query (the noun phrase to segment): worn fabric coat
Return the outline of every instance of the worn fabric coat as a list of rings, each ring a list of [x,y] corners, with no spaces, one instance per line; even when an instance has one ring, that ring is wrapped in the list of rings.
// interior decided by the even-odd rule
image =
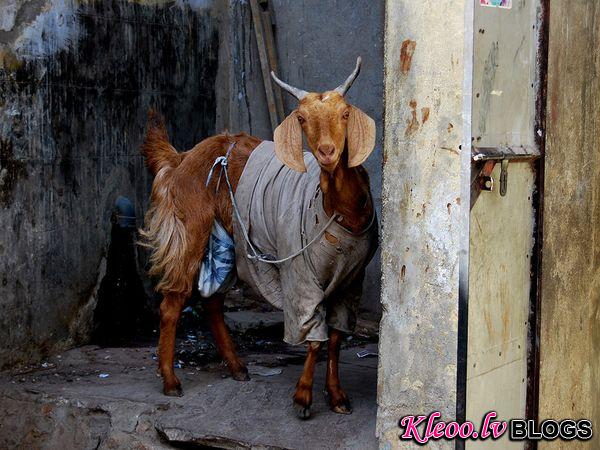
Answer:
[[[369,228],[359,234],[354,234],[335,222],[331,223],[324,234],[303,253],[286,262],[275,265],[249,259],[247,255],[252,253],[246,242],[239,222],[234,213],[234,236],[238,276],[274,306],[283,310],[285,323],[285,342],[296,345],[308,341],[327,341],[329,327],[345,332],[353,331],[361,295],[365,268],[376,250],[378,225],[375,216]],[[275,157],[273,141],[264,141],[252,152],[239,181],[235,195],[241,218],[247,229],[253,246],[260,252],[282,259],[298,251],[320,232],[330,219],[324,211],[322,194],[319,187],[320,167],[310,152],[303,154],[307,173],[300,173],[286,167]]]

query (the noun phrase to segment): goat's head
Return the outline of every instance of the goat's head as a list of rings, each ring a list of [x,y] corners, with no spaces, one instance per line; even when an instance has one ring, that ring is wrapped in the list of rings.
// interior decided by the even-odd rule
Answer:
[[[359,56],[355,69],[345,82],[333,90],[320,93],[312,93],[293,87],[278,79],[272,71],[271,74],[276,83],[299,100],[299,106],[277,128],[274,133],[275,152],[277,156],[285,165],[299,172],[306,172],[302,148],[302,132],[304,132],[309,148],[317,160],[322,170],[332,173],[338,165],[346,147],[348,152],[347,159],[348,167],[354,167],[363,163],[375,148],[375,122],[359,109],[349,104],[344,97],[360,70],[361,60]]]

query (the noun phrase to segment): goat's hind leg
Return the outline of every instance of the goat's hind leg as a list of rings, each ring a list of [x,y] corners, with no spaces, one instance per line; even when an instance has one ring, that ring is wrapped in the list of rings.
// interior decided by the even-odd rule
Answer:
[[[174,361],[176,330],[179,317],[185,301],[185,296],[178,294],[174,294],[166,293],[160,305],[160,333],[158,350],[159,364],[160,372],[163,378],[163,391],[165,395],[172,396],[182,396],[183,394],[180,381],[175,374],[173,365]]]
[[[246,381],[250,379],[245,365],[237,354],[234,344],[224,320],[223,307],[224,295],[214,295],[204,301],[204,308],[208,315],[208,319],[210,323],[211,330],[216,342],[219,353],[227,365],[233,378],[238,381]]]

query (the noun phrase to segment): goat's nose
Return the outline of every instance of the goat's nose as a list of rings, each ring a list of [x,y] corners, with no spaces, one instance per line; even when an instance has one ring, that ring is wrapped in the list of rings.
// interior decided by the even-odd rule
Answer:
[[[322,144],[320,145],[319,145],[317,151],[321,154],[326,157],[329,157],[333,155],[335,149],[333,145],[331,144]]]

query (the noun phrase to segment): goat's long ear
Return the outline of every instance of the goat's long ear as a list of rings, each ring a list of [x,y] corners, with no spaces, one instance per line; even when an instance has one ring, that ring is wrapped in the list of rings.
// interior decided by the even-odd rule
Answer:
[[[274,134],[275,153],[279,160],[288,167],[299,172],[306,172],[306,167],[304,163],[302,144],[302,129],[298,119],[297,112],[294,111],[275,129]]]
[[[348,167],[354,167],[360,165],[367,159],[374,149],[375,145],[376,129],[374,120],[358,108],[350,106],[350,114],[348,118],[347,132],[348,160]]]

